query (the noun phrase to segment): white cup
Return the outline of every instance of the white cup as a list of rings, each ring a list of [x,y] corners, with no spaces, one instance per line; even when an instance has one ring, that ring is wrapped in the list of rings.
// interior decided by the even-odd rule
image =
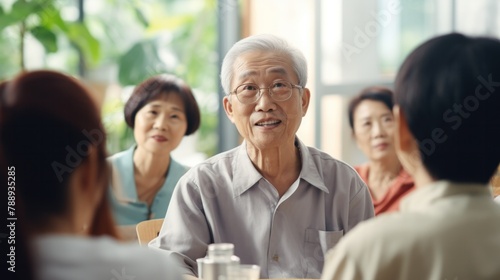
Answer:
[[[203,273],[202,269],[203,261],[206,259],[204,258],[199,258],[195,261],[197,261],[197,265],[198,279],[203,279]]]

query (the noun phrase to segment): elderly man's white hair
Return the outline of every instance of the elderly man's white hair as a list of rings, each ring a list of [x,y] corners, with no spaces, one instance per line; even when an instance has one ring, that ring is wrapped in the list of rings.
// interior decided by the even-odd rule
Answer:
[[[233,77],[233,65],[238,57],[245,53],[253,51],[267,51],[286,55],[291,59],[293,68],[298,78],[298,84],[303,87],[305,87],[307,80],[307,64],[304,56],[300,50],[292,46],[286,41],[274,35],[268,34],[260,34],[247,37],[235,43],[227,53],[222,64],[220,77],[222,86],[225,94],[229,94],[231,90],[230,88],[231,84],[230,84]]]

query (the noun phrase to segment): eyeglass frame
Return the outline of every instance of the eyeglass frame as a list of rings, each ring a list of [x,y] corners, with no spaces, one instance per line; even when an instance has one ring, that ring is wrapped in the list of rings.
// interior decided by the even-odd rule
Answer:
[[[279,102],[286,101],[292,96],[294,88],[298,88],[300,90],[304,89],[304,87],[285,80],[276,80],[268,87],[262,87],[264,88],[259,87],[256,83],[245,83],[238,85],[231,93],[230,91],[228,95],[234,94],[239,102],[246,105],[257,103],[263,95],[262,91],[263,89],[267,89],[271,98],[275,101]],[[236,91],[239,87],[243,86],[245,85],[255,85],[257,89],[258,87],[258,91],[257,96],[259,97],[255,99],[255,101],[249,103],[245,103],[240,100]],[[274,99],[272,89],[271,91],[272,86],[279,82],[286,83],[290,84],[291,88],[290,94],[287,98],[282,100],[278,100]]]

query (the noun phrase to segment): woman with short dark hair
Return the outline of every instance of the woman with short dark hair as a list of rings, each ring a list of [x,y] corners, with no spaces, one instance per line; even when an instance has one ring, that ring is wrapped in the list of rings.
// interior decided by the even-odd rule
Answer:
[[[183,80],[171,75],[158,75],[146,80],[136,87],[125,105],[124,114],[127,125],[133,129],[136,144],[127,150],[116,154],[109,158],[113,168],[113,179],[111,185],[111,200],[114,217],[120,225],[133,225],[145,220],[164,217],[174,188],[178,180],[189,169],[172,158],[170,153],[179,145],[184,136],[193,134],[198,128],[200,124],[200,112],[194,96],[189,86]]]
[[[392,109],[394,104],[392,91],[388,88],[377,86],[373,86],[364,89],[350,101],[348,108],[349,123],[352,130],[352,134],[358,146],[369,160],[364,164],[354,167],[369,188],[376,215],[386,212],[398,211],[401,199],[414,190],[413,178],[405,171],[397,157],[394,144],[394,140],[395,124]]]

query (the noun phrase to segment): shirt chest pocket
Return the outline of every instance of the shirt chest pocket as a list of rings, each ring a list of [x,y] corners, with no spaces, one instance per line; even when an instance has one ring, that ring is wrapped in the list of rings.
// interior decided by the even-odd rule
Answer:
[[[305,260],[307,268],[307,278],[320,278],[324,262],[324,257],[327,251],[335,246],[339,241],[343,235],[343,230],[339,231],[326,231],[314,229],[306,229],[304,250],[305,256]]]

